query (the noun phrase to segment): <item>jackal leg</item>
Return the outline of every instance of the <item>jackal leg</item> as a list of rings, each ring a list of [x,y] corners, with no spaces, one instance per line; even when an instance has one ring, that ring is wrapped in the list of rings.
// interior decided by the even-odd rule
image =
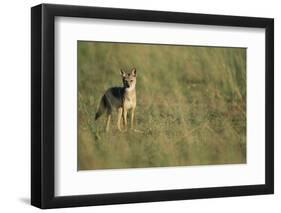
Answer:
[[[135,112],[135,108],[132,108],[131,113],[131,129],[135,128],[134,127],[134,122]]]
[[[109,127],[111,118],[111,114],[108,114],[107,117],[106,128],[106,132],[110,131],[109,130]]]
[[[124,128],[126,132],[127,129],[127,111],[124,107],[123,110],[123,116]]]
[[[118,130],[121,131],[121,124],[122,112],[122,108],[120,108],[122,107],[118,108],[118,112],[117,123]]]

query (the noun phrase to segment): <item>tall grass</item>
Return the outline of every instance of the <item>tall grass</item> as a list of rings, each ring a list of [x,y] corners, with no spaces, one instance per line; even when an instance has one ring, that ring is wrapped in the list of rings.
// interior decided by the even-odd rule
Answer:
[[[79,41],[78,46],[78,170],[121,168],[200,165],[213,164],[246,163],[246,49],[240,48],[226,48],[162,45],[151,45],[129,44],[94,42],[87,42]],[[129,70],[132,66],[137,68],[137,90],[136,127],[141,133],[131,131],[118,133],[116,125],[116,113],[113,117],[109,132],[105,134],[105,116],[101,117],[98,121],[94,121],[94,115],[102,95],[109,87],[121,85],[120,69]]]

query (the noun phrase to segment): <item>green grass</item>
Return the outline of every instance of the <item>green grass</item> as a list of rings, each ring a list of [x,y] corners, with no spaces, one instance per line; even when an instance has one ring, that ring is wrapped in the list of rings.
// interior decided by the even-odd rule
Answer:
[[[201,165],[239,163],[246,163],[246,49],[240,48],[224,48],[162,45],[150,45],[90,42],[78,42],[78,170],[125,168]],[[114,86],[121,86],[120,69],[129,70],[132,66],[137,68],[137,89],[136,128],[143,133],[138,133],[131,131],[118,133],[116,125],[116,112],[113,117],[109,133],[104,133],[106,115],[94,122],[94,117],[101,97],[107,88]]]

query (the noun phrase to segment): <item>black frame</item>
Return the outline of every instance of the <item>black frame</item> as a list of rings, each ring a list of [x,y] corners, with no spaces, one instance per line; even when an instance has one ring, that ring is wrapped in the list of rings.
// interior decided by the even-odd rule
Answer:
[[[119,9],[97,7],[73,6],[46,4],[42,4],[31,8],[31,204],[40,208],[52,208],[129,203],[148,202],[190,199],[267,194],[274,194],[274,20],[269,18],[244,17],[186,13],[141,10]],[[184,189],[106,194],[99,194],[71,196],[54,196],[55,183],[54,180],[54,140],[55,128],[54,123],[55,119],[54,112],[55,97],[54,76],[54,22],[56,16],[124,20],[192,24],[247,27],[256,28],[264,28],[266,31],[266,50],[265,58],[266,64],[265,68],[266,76],[265,80],[266,86],[266,125],[265,148],[265,184],[257,185],[216,187],[212,188]]]

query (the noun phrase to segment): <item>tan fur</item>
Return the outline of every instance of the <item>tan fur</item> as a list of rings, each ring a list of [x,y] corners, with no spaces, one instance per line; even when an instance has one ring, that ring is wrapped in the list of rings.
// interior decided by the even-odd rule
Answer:
[[[112,113],[115,108],[117,111],[117,127],[119,131],[122,131],[121,126],[121,119],[123,119],[124,130],[126,131],[128,126],[127,117],[129,112],[131,115],[131,129],[133,129],[135,120],[136,97],[136,70],[134,67],[131,72],[127,73],[121,70],[120,71],[123,83],[123,87],[115,87],[108,89],[102,97],[98,110],[94,119],[98,119],[105,111],[107,114],[106,131],[109,131],[110,122]]]

